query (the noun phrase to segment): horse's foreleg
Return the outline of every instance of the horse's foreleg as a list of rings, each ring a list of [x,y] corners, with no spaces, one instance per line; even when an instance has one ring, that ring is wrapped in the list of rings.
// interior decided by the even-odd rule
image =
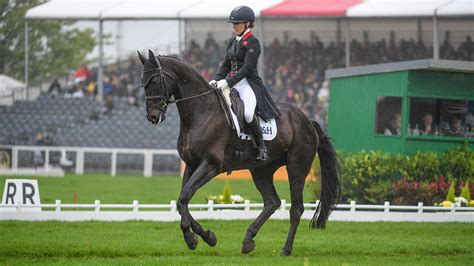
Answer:
[[[199,223],[191,216],[190,215],[191,227],[192,231],[197,234],[210,246],[215,246],[217,242],[216,235],[209,230],[205,231]],[[191,167],[187,166],[185,167],[182,183],[182,187],[180,188],[183,188],[194,172],[194,171]],[[181,216],[181,211],[179,211],[179,212]]]
[[[180,196],[179,197],[177,205],[178,210],[181,215],[181,229],[182,229],[185,241],[190,249],[195,249],[197,245],[197,238],[193,232],[189,229],[192,227],[193,231],[202,237],[205,242],[212,246],[216,244],[215,234],[210,231],[204,231],[201,226],[190,214],[188,208],[188,204],[191,199],[197,190],[213,178],[218,172],[215,168],[210,165],[207,161],[203,161],[196,170],[191,174],[186,183],[183,184]],[[191,172],[185,171],[189,174]]]
[[[262,226],[274,212],[278,209],[281,204],[281,201],[274,187],[273,180],[273,174],[275,170],[271,168],[266,168],[262,169],[255,169],[251,170],[253,180],[257,188],[261,194],[264,202],[264,208],[256,219],[248,228],[244,239],[242,245],[242,253],[246,254],[254,250],[255,246],[255,243],[253,239]]]

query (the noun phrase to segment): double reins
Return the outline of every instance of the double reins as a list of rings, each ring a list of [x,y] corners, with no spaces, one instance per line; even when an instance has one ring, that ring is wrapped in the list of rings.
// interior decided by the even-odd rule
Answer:
[[[163,106],[166,107],[170,104],[177,103],[189,100],[203,96],[214,92],[218,90],[218,88],[217,87],[212,89],[213,90],[206,91],[200,94],[187,97],[184,98],[171,100],[168,94],[168,91],[166,85],[166,81],[165,81],[163,73],[170,77],[174,82],[178,83],[176,79],[170,74],[164,70],[160,67],[152,69],[146,70],[143,71],[144,74],[146,72],[157,71],[157,73],[151,76],[150,75],[149,81],[150,80],[155,76],[159,75],[160,77],[160,81],[163,86],[166,93],[166,96],[159,95],[155,96],[145,96],[145,101],[147,101],[157,99],[161,100],[160,104],[161,103],[163,103]],[[144,87],[148,84],[142,85]]]

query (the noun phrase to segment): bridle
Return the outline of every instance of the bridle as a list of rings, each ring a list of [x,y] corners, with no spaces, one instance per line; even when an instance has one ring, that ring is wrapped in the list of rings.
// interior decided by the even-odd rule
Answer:
[[[177,103],[188,100],[203,96],[209,94],[218,90],[218,88],[214,88],[210,90],[197,95],[187,97],[179,99],[175,99],[171,100],[166,86],[166,82],[164,77],[165,75],[169,77],[177,84],[178,84],[177,78],[172,75],[166,71],[162,68],[160,63],[158,63],[158,66],[159,67],[147,70],[143,70],[143,77],[145,77],[145,73],[152,72],[152,74],[148,76],[144,81],[142,77],[141,87],[145,88],[155,76],[160,76],[160,86],[164,86],[163,87],[165,91],[165,95],[145,96],[145,101],[150,103],[161,112],[166,113],[167,108],[169,104]],[[158,103],[154,103],[151,101],[157,99],[160,101]]]

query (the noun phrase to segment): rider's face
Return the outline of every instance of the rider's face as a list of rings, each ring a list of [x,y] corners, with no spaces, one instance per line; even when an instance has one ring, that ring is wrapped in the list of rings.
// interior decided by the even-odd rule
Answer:
[[[244,22],[242,23],[233,23],[233,29],[235,34],[238,35],[242,33],[245,29],[245,24],[248,22]]]

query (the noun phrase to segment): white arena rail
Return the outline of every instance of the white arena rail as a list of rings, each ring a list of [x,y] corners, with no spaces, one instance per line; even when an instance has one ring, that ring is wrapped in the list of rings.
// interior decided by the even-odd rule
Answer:
[[[0,172],[1,173],[15,175],[24,172],[27,174],[38,175],[39,170],[32,173],[32,169],[23,169],[18,167],[18,153],[21,151],[30,151],[28,152],[40,151],[45,153],[44,159],[45,165],[40,170],[47,174],[49,173],[53,176],[57,176],[56,171],[59,169],[51,168],[50,165],[50,152],[72,152],[76,153],[74,164],[75,168],[75,174],[84,174],[84,158],[85,154],[109,154],[111,158],[111,163],[110,176],[116,176],[117,170],[117,154],[138,154],[144,156],[143,173],[144,177],[151,177],[153,172],[153,155],[172,155],[176,156],[178,161],[178,152],[174,149],[141,149],[119,148],[105,148],[83,147],[53,146],[31,146],[9,145],[0,145],[0,149],[6,149],[11,150],[11,169],[9,169],[5,172]]]
[[[136,220],[159,221],[179,221],[180,217],[177,212],[176,201],[172,201],[168,204],[139,204],[138,200],[130,204],[103,204],[97,199],[94,204],[63,204],[57,199],[55,204],[44,204],[32,206],[25,206],[20,203],[16,205],[0,205],[0,220],[47,221],[53,220],[62,221],[119,221]],[[339,204],[336,209],[331,215],[329,220],[338,221],[349,221],[372,222],[378,221],[397,222],[474,222],[474,207],[448,207],[424,206],[422,202],[415,206],[390,205],[389,201],[382,205],[358,205],[353,201],[349,204]],[[255,219],[263,208],[263,203],[251,203],[247,200],[243,204],[214,204],[212,200],[205,204],[190,204],[189,208],[195,219],[228,220]],[[289,219],[289,209],[292,205],[283,200],[281,206],[272,216],[273,219]],[[302,219],[311,219],[313,215],[318,202],[304,204],[305,210]],[[39,206],[43,210],[38,210]]]

